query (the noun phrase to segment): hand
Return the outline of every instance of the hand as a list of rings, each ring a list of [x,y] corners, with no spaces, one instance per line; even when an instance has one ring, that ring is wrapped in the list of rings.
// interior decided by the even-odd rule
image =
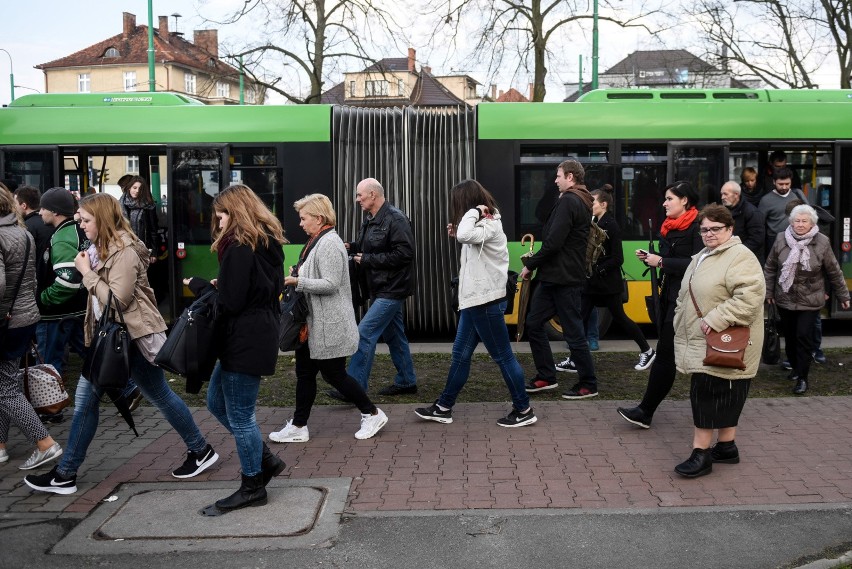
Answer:
[[[298,277],[286,276],[285,277],[284,282],[285,286],[294,286],[294,287],[298,285]]]
[[[483,205],[479,205],[475,208],[480,211],[481,215],[481,216],[485,216],[489,214],[489,209],[487,206]]]
[[[91,264],[88,255],[86,251],[82,251],[75,257],[74,262],[75,268],[84,276],[91,272]]]
[[[157,257],[153,256],[150,256],[149,260],[151,265],[157,262]]]
[[[351,250],[350,249],[350,243],[348,242],[344,242],[344,246],[347,251]]]
[[[774,298],[767,298],[766,301],[768,304],[773,305],[775,304],[775,302]]]
[[[353,259],[356,263],[360,264],[362,260],[362,255],[363,254],[359,253],[355,255],[354,255]]]
[[[645,255],[643,260],[640,256],[641,261],[642,260],[648,265],[652,267],[659,267],[660,263],[661,263],[662,257],[658,255],[649,253],[649,254]]]
[[[711,331],[712,330],[710,326],[706,324],[702,319],[700,323],[701,330],[704,335],[708,335]]]
[[[182,279],[182,281],[185,286],[189,286],[190,282],[191,282],[191,278],[186,278]]]
[[[449,223],[448,225],[447,223],[447,233],[449,237],[455,237],[455,229],[453,224]]]
[[[847,310],[850,308],[850,301],[845,301],[840,304],[842,309]]]
[[[522,280],[529,280],[531,277],[532,271],[527,267],[523,267],[522,272],[521,270],[520,276]]]

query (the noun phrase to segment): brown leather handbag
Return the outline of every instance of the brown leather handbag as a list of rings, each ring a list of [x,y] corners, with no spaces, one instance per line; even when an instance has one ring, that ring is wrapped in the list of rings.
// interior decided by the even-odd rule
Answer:
[[[711,330],[709,334],[705,335],[706,345],[706,355],[703,361],[703,365],[746,370],[746,365],[744,359],[746,347],[750,344],[750,328],[746,326],[731,326],[718,332]],[[704,318],[691,289],[691,277],[690,277],[689,286],[689,293],[699,318]]]

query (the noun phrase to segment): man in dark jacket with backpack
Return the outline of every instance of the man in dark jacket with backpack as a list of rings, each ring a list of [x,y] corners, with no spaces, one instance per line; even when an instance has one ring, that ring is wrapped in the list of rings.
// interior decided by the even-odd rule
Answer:
[[[595,397],[598,393],[594,365],[585,335],[581,314],[581,298],[586,280],[586,257],[592,214],[591,209],[593,198],[584,185],[584,168],[578,161],[568,160],[559,165],[555,182],[561,195],[551,210],[542,230],[542,246],[538,252],[522,259],[525,266],[521,274],[522,279],[529,279],[532,271],[539,270],[536,276],[537,286],[533,293],[525,325],[536,369],[536,376],[528,383],[527,392],[545,391],[558,387],[555,364],[545,328],[551,318],[558,316],[563,329],[563,333],[578,371],[578,383],[562,395],[566,399],[583,399]]]

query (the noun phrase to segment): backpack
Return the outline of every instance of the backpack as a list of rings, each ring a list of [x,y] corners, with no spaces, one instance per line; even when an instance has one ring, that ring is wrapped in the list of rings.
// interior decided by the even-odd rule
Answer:
[[[586,277],[589,278],[593,275],[594,268],[599,258],[604,251],[604,244],[608,236],[606,231],[600,228],[593,219],[590,224],[589,235],[586,252],[586,263],[585,267],[586,273]]]

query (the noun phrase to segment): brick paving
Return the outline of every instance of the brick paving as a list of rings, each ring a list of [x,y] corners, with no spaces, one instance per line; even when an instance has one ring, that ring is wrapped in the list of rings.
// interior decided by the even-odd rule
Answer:
[[[566,508],[611,509],[852,503],[852,397],[816,397],[748,400],[736,438],[743,461],[737,465],[716,465],[711,475],[690,481],[674,474],[671,468],[690,454],[692,435],[691,414],[688,401],[665,402],[657,413],[651,430],[641,430],[620,419],[614,410],[625,402],[591,400],[567,402],[546,397],[533,398],[538,424],[516,429],[499,428],[494,422],[508,411],[508,404],[480,403],[456,405],[452,425],[423,421],[413,414],[414,404],[382,406],[391,420],[379,435],[365,442],[353,439],[360,417],[353,406],[315,407],[309,424],[311,440],[304,444],[269,444],[289,464],[285,474],[298,479],[352,477],[347,507],[351,512],[525,508]],[[176,481],[168,473],[184,460],[185,447],[164,421],[149,405],[135,412],[141,437],[135,439],[120,419],[108,412],[101,417],[101,427],[78,479],[78,492],[70,497],[32,493],[22,482],[24,472],[16,469],[32,449],[13,428],[9,443],[10,461],[0,465],[0,513],[32,512],[84,516],[123,482]],[[194,409],[197,421],[222,458],[214,468],[193,480],[239,480],[239,464],[230,435],[203,409]],[[290,418],[291,408],[260,408],[257,415],[265,436]],[[71,419],[50,428],[53,436],[64,445]]]

